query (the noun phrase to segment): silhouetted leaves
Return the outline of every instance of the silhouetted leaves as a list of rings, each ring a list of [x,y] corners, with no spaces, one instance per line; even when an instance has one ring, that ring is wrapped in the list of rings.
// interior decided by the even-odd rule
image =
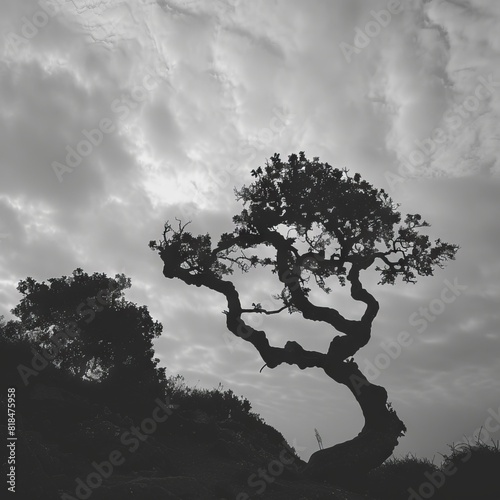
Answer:
[[[125,300],[122,292],[131,286],[130,279],[120,274],[111,279],[102,273],[88,274],[77,268],[70,277],[50,278],[47,283],[28,278],[20,282],[17,289],[24,296],[12,312],[19,318],[19,322],[8,322],[6,333],[28,340],[37,349],[50,348],[55,354],[53,363],[65,371],[82,378],[103,380],[118,376],[125,380],[142,380],[146,377],[153,379],[162,377],[163,370],[155,368],[158,362],[155,358],[152,341],[161,334],[162,325],[151,318],[147,308]]]

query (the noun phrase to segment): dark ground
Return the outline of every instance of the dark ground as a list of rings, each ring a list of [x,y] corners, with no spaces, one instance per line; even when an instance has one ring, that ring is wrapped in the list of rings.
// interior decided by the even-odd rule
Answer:
[[[306,481],[297,473],[305,464],[291,451],[280,433],[260,420],[246,418],[246,422],[211,415],[201,410],[184,409],[181,405],[149,413],[149,420],[127,417],[90,398],[55,385],[34,382],[25,390],[18,390],[16,492],[15,498],[44,500],[63,498],[91,498],[95,500],[123,500],[130,499],[153,500],[180,499],[185,500],[312,499],[367,500],[371,497],[348,492],[334,487]],[[152,415],[166,421],[153,424]],[[130,429],[138,427],[142,441]],[[150,435],[140,432],[141,424],[146,433],[157,427]],[[111,458],[121,465],[112,466]],[[80,486],[87,482],[91,487]],[[100,463],[100,473],[95,472]]]

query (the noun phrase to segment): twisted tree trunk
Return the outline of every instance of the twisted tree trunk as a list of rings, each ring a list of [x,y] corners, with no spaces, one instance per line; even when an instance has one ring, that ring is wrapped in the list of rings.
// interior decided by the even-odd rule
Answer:
[[[265,237],[277,250],[278,277],[289,290],[292,304],[300,311],[305,319],[325,322],[343,334],[332,339],[327,353],[305,350],[298,342],[290,341],[283,347],[271,346],[264,331],[254,329],[242,319],[242,313],[255,312],[266,314],[274,313],[263,309],[243,309],[236,289],[232,282],[224,280],[216,273],[205,268],[202,272],[182,267],[180,259],[170,245],[160,252],[164,264],[163,273],[166,278],[177,278],[189,285],[204,286],[224,295],[227,301],[226,324],[229,331],[253,345],[269,368],[273,369],[283,363],[297,366],[301,369],[316,367],[322,369],[330,378],[348,387],[358,402],[365,418],[365,424],[360,434],[351,440],[319,451],[313,454],[303,472],[305,476],[315,480],[328,480],[338,484],[346,484],[352,479],[382,464],[392,453],[406,429],[403,423],[387,404],[387,391],[381,387],[370,383],[359,369],[357,364],[350,358],[370,340],[372,323],[379,309],[379,304],[361,284],[358,274],[372,263],[372,258],[352,266],[347,278],[351,285],[351,297],[366,304],[365,312],[360,320],[348,320],[333,308],[315,306],[309,299],[300,284],[301,265],[304,255],[292,260],[288,241],[280,233],[266,231]],[[211,252],[213,256],[235,243],[233,238]]]
[[[303,472],[307,477],[317,480],[328,480],[338,484],[347,484],[349,480],[382,464],[392,453],[406,429],[403,423],[392,409],[387,407],[387,393],[384,388],[370,383],[359,369],[355,361],[345,361],[346,357],[356,352],[359,348],[367,343],[370,337],[370,328],[359,326],[351,328],[350,335],[338,336],[332,340],[328,353],[304,350],[297,342],[290,341],[283,347],[271,346],[264,331],[255,330],[241,319],[242,310],[238,293],[232,283],[211,275],[201,275],[195,276],[164,259],[164,275],[168,278],[178,278],[190,285],[205,286],[224,295],[227,300],[226,323],[229,330],[235,335],[254,345],[268,367],[275,368],[282,363],[295,364],[301,369],[315,367],[322,368],[328,376],[337,382],[347,386],[359,403],[365,419],[365,424],[360,434],[351,440],[319,451],[313,454]]]
[[[303,472],[306,477],[317,480],[324,480],[337,484],[350,485],[372,469],[382,464],[392,453],[398,443],[398,439],[406,432],[406,427],[393,410],[387,404],[387,393],[384,388],[370,383],[360,371],[355,362],[343,362],[335,367],[326,368],[325,372],[336,381],[345,385],[349,388],[361,407],[365,420],[365,424],[361,432],[353,439],[316,452],[311,457]]]

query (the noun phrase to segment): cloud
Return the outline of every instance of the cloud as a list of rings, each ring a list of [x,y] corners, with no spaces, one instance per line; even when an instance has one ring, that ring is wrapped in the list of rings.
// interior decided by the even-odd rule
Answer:
[[[389,3],[311,1],[241,2],[231,0],[64,2],[56,14],[30,33],[28,24],[44,11],[37,1],[2,2],[0,24],[9,36],[0,41],[0,152],[0,290],[4,314],[20,300],[14,286],[28,275],[40,280],[69,274],[78,266],[88,272],[125,273],[134,283],[126,297],[147,307],[164,326],[164,335],[155,344],[159,356],[171,373],[183,372],[190,383],[213,388],[220,382],[249,398],[266,420],[304,447],[304,459],[317,449],[313,429],[318,428],[326,445],[350,438],[361,429],[362,415],[349,392],[318,371],[286,366],[260,371],[263,363],[251,345],[226,334],[223,297],[162,277],[162,261],[147,246],[150,240],[160,238],[165,220],[192,220],[191,232],[212,234],[214,239],[232,227],[231,217],[241,210],[232,189],[251,182],[250,172],[276,152],[286,155],[302,150],[340,168],[346,167],[389,191],[404,213],[421,213],[432,225],[429,235],[462,245],[455,263],[412,286],[377,287],[375,277],[367,272],[366,281],[382,305],[371,342],[355,356],[361,367],[380,353],[380,342],[393,340],[406,329],[416,340],[379,377],[411,431],[399,449],[431,455],[481,420],[498,388],[499,365],[493,354],[498,343],[498,138],[498,5],[492,1],[410,1],[348,62],[340,44],[354,44],[356,35]],[[326,350],[335,331],[286,313],[283,317],[254,318],[276,346],[294,339],[309,349]],[[440,295],[445,279],[456,279],[468,289],[419,334],[408,318]],[[234,276],[245,304],[267,300],[281,288],[265,271]],[[362,311],[344,292],[335,290],[330,296],[313,296],[355,318]],[[90,152],[59,178],[52,163],[66,164],[69,150]],[[388,183],[387,172],[398,176],[397,183]],[[464,409],[465,399],[479,410]],[[440,128],[447,140],[438,143]]]

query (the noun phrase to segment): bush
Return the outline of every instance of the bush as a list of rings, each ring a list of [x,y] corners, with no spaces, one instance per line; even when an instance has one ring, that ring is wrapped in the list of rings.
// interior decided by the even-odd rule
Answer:
[[[194,411],[199,410],[220,421],[229,419],[233,422],[244,425],[250,432],[258,432],[265,436],[266,441],[280,447],[285,440],[281,433],[265,423],[259,415],[251,411],[251,403],[244,396],[238,396],[231,390],[225,390],[220,382],[217,388],[209,389],[200,389],[187,386],[182,375],[177,375],[168,378],[165,383],[165,390],[172,403],[178,404],[181,410]]]
[[[448,476],[447,480],[439,492],[438,500],[467,500],[471,498],[485,500],[498,500],[500,496],[500,450],[498,442],[491,445],[478,441],[472,445],[468,443],[450,446],[451,452],[445,456],[441,468],[456,472]]]
[[[251,408],[250,402],[242,396],[236,396],[232,390],[224,390],[223,385],[219,383],[219,387],[212,389],[200,389],[187,386],[181,374],[173,377],[169,377],[165,384],[166,393],[174,404],[178,404],[184,410],[200,410],[220,420],[229,418],[236,419],[244,415],[249,415]]]
[[[431,474],[439,469],[437,466],[427,459],[419,459],[412,455],[397,459],[392,457],[379,467],[371,471],[366,478],[366,488],[369,493],[380,500],[407,500],[410,496],[409,488],[413,488],[417,492],[419,487],[426,479],[426,473]]]
[[[400,459],[392,458],[388,460],[381,466],[371,471],[359,487],[357,491],[364,491],[380,500],[403,500],[425,498],[436,500],[498,500],[500,496],[500,448],[498,443],[489,445],[479,441],[472,445],[468,443],[450,446],[450,453],[443,456],[443,461],[439,467],[426,459],[420,459],[410,455]]]

